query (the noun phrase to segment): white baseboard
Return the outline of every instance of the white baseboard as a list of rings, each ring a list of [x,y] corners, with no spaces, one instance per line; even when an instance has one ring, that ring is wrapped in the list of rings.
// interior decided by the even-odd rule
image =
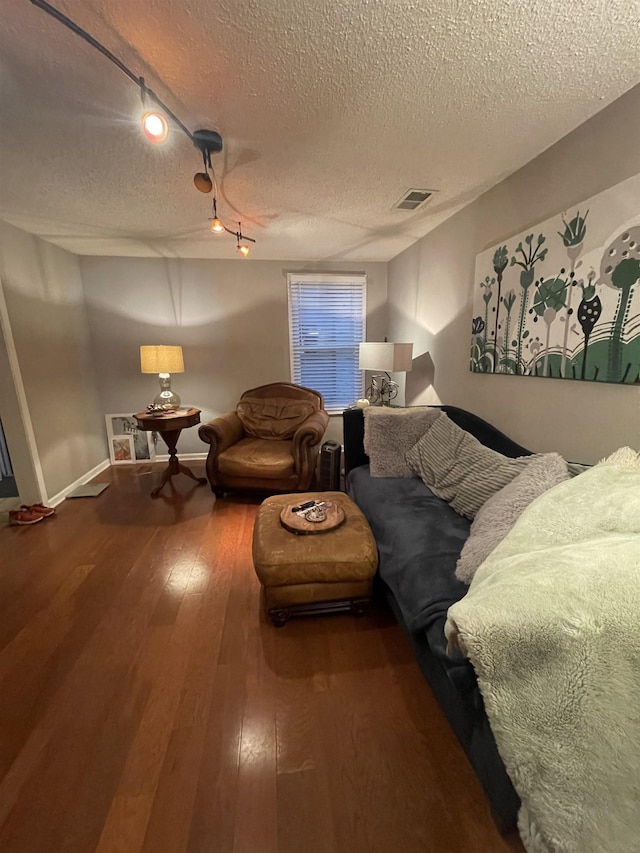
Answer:
[[[110,459],[105,459],[91,470],[66,487],[57,494],[47,499],[47,504],[52,507],[56,507],[73,491],[80,486],[85,484],[103,471],[110,467]]]
[[[61,503],[73,491],[80,486],[85,484],[103,471],[110,467],[111,463],[109,459],[106,459],[55,495],[47,499],[46,502],[50,507],[55,507]],[[204,453],[193,453],[179,454],[180,461],[205,461],[208,455],[205,451]],[[155,458],[156,462],[169,462],[169,454],[157,454]]]

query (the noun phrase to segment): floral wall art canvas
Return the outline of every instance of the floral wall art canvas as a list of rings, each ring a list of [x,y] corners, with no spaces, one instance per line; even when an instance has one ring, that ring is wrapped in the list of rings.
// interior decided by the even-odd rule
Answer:
[[[640,384],[640,174],[625,181],[479,254],[476,259],[470,367],[473,372],[535,376],[636,385]]]

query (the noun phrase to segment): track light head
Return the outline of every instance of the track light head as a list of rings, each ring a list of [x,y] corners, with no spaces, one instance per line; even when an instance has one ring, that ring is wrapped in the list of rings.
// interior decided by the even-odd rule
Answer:
[[[145,112],[142,118],[142,128],[145,136],[151,143],[158,144],[164,142],[168,134],[168,123],[164,115],[158,112]]]
[[[205,172],[199,172],[194,175],[194,184],[197,189],[201,192],[207,194],[211,191],[213,186],[212,181],[208,174]]]
[[[211,158],[211,154],[221,151],[223,147],[222,137],[215,131],[202,129],[195,131],[192,135],[192,139],[195,145],[202,154],[203,159],[204,171],[197,173],[194,177],[194,184],[199,191],[208,194],[213,189],[213,183],[209,175],[209,170],[213,170]]]
[[[255,242],[254,238],[245,237],[242,232],[241,222],[238,222],[238,229],[235,233],[237,244],[236,250],[241,256],[246,258],[249,254],[250,248],[246,241]],[[230,233],[234,233],[229,229],[225,229]]]
[[[214,195],[212,202],[212,210],[213,216],[211,219],[211,224],[210,228],[211,232],[216,233],[223,233],[227,230],[220,219],[218,218],[217,209],[217,200]]]

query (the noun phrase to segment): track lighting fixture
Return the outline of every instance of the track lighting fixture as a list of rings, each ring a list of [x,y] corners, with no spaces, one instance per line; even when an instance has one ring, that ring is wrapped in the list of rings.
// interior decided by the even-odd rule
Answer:
[[[145,136],[151,143],[160,144],[167,138],[169,129],[168,118],[172,121],[191,141],[202,154],[204,171],[196,173],[194,177],[194,184],[199,191],[207,194],[214,190],[213,207],[213,218],[211,222],[211,232],[218,233],[224,231],[236,237],[237,243],[237,251],[245,258],[249,252],[249,247],[245,241],[256,242],[253,238],[243,237],[240,222],[237,231],[227,228],[217,216],[217,188],[210,154],[220,152],[223,148],[222,136],[216,131],[202,129],[191,132],[155,93],[147,87],[143,77],[137,77],[127,66],[102,44],[68,17],[44,0],[30,0],[31,3],[51,16],[100,52],[114,64],[140,89],[143,104],[146,108],[147,99],[152,100],[162,111],[146,110],[142,118],[142,129]]]

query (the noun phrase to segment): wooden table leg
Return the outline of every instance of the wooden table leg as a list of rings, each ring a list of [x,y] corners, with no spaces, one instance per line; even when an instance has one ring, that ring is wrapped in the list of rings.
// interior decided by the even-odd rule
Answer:
[[[200,484],[204,484],[207,482],[206,478],[195,476],[189,467],[179,462],[176,449],[178,439],[182,430],[169,430],[160,433],[169,450],[169,463],[163,474],[160,484],[152,490],[151,494],[152,498],[158,496],[168,481],[174,476],[179,473],[183,473]]]

